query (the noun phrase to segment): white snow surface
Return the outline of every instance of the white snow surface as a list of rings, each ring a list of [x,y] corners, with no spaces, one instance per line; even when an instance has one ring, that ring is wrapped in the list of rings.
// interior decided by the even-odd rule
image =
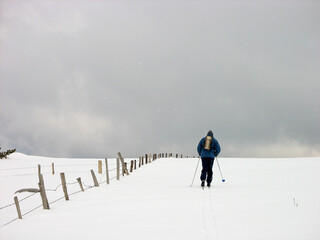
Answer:
[[[200,164],[192,187],[190,187],[199,158],[162,158],[136,169],[128,176],[121,176],[120,180],[112,179],[108,186],[105,181],[105,174],[98,174],[98,159],[69,159],[29,156],[19,153],[13,153],[9,158],[0,161],[0,240],[44,240],[68,240],[72,239],[83,240],[93,239],[142,240],[212,239],[229,240],[272,240],[276,239],[287,240],[320,240],[320,158],[260,159],[218,158],[226,182],[222,182],[218,167],[214,163],[214,179],[212,188],[201,189],[199,179],[201,168]],[[50,210],[44,210],[40,207],[33,211],[29,211],[41,205],[40,193],[14,193],[21,188],[38,188],[38,164],[41,165],[50,206]],[[80,176],[86,186],[92,186],[91,168],[96,174],[101,186],[80,192],[76,179]],[[69,194],[76,192],[66,202],[60,183],[60,172],[65,172]],[[5,224],[17,218],[15,205],[4,207],[13,203],[14,196],[19,197],[23,220],[18,219],[6,225]],[[115,159],[109,159],[110,178],[115,178]],[[55,163],[55,176],[51,172],[51,163]],[[126,163],[134,159],[125,158]],[[20,200],[29,196],[26,200]]]

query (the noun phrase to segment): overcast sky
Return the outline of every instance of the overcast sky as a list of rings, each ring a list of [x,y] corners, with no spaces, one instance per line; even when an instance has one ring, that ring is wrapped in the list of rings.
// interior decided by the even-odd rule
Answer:
[[[287,157],[320,156],[320,1],[131,1],[60,1],[0,0],[0,147],[5,148],[16,148],[18,152],[29,154],[62,157],[115,157],[120,150],[124,156],[139,156],[146,153],[170,152],[197,155],[196,148],[199,141],[211,129],[222,147],[221,157]]]

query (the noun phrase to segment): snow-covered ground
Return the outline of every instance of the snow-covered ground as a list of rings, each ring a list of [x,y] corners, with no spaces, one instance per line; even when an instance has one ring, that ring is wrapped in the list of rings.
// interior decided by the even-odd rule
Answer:
[[[189,187],[198,161],[197,157],[180,159],[168,158],[159,159],[136,170],[128,176],[122,177],[118,182],[115,178],[115,159],[109,159],[109,165],[111,181],[110,185],[106,185],[105,174],[98,174],[98,159],[60,159],[30,156],[14,153],[9,159],[0,161],[0,227],[0,240],[16,240],[25,239],[40,240],[75,239],[79,240],[98,239],[166,239],[200,240],[204,239],[239,240],[268,240],[272,239],[291,240],[320,240],[320,158],[262,159],[218,159],[226,182],[222,182],[216,163],[214,173],[214,183],[212,188],[202,190],[199,186],[200,165],[193,187]],[[41,164],[51,210],[44,210],[40,207],[23,216],[22,220],[16,220],[6,225],[4,225],[17,217],[15,206],[4,207],[11,204],[15,195],[21,199],[31,196],[20,203],[22,215],[42,205],[39,194],[23,193],[13,194],[18,190],[24,188],[38,188],[37,164]],[[76,182],[76,178],[81,177],[86,187],[93,185],[90,169],[95,171],[100,184],[100,188],[90,188],[83,192],[79,192],[79,186]],[[70,201],[64,201],[59,172],[65,172],[69,193],[78,192],[70,196]],[[51,162],[55,162],[56,174],[51,174]],[[133,159],[124,159],[128,162]]]

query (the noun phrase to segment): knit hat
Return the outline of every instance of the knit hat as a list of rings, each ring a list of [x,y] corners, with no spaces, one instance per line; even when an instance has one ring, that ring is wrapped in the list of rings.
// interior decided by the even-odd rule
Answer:
[[[207,136],[209,136],[213,137],[213,132],[210,130],[207,134]]]

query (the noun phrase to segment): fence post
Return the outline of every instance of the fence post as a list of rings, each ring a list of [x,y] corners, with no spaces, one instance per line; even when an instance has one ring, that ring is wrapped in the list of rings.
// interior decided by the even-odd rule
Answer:
[[[66,202],[67,201],[69,200],[69,196],[68,195],[66,182],[65,175],[64,173],[60,173],[61,183],[62,181],[62,186],[65,198]]]
[[[146,159],[145,163],[148,164],[148,154],[145,154],[145,159]]]
[[[134,160],[134,170],[136,170],[136,166],[137,160]]]
[[[94,186],[97,187],[99,187],[99,184],[95,175],[94,171],[91,169],[91,174],[94,182]]]
[[[16,207],[18,215],[18,218],[21,219],[22,219],[22,216],[19,203],[17,196],[16,197],[15,195],[14,200]]]
[[[129,175],[129,173],[125,165],[124,160],[120,152],[118,152],[118,155],[122,164],[122,168],[123,167],[126,174]]]
[[[85,192],[84,191],[84,190],[80,176],[78,179],[77,177],[77,180],[80,186],[81,191]]]
[[[135,161],[131,160],[130,168],[130,172],[132,172],[133,168],[133,164],[134,162]]]
[[[119,158],[117,158],[117,180],[121,179],[120,178],[120,165]]]
[[[144,163],[144,157],[142,155],[141,160],[141,164],[143,167]]]
[[[124,162],[125,167],[122,167],[122,176],[124,176],[126,167],[126,162]]]
[[[39,185],[41,200],[42,198],[43,209],[50,209],[48,201],[45,190],[44,182],[43,177],[43,176],[40,172],[39,177],[39,181],[38,185]],[[39,164],[38,166],[40,166]]]
[[[38,172],[39,182],[41,182],[40,173],[41,175],[41,166],[42,165],[38,164]]]
[[[110,184],[109,176],[108,163],[107,158],[105,158],[106,172],[106,180],[107,178],[106,184]]]
[[[101,174],[102,174],[102,162],[100,159],[98,162],[98,173]]]
[[[52,163],[52,175],[56,174],[55,173],[55,170],[54,163]]]
[[[139,157],[139,169],[141,166],[141,157]]]

